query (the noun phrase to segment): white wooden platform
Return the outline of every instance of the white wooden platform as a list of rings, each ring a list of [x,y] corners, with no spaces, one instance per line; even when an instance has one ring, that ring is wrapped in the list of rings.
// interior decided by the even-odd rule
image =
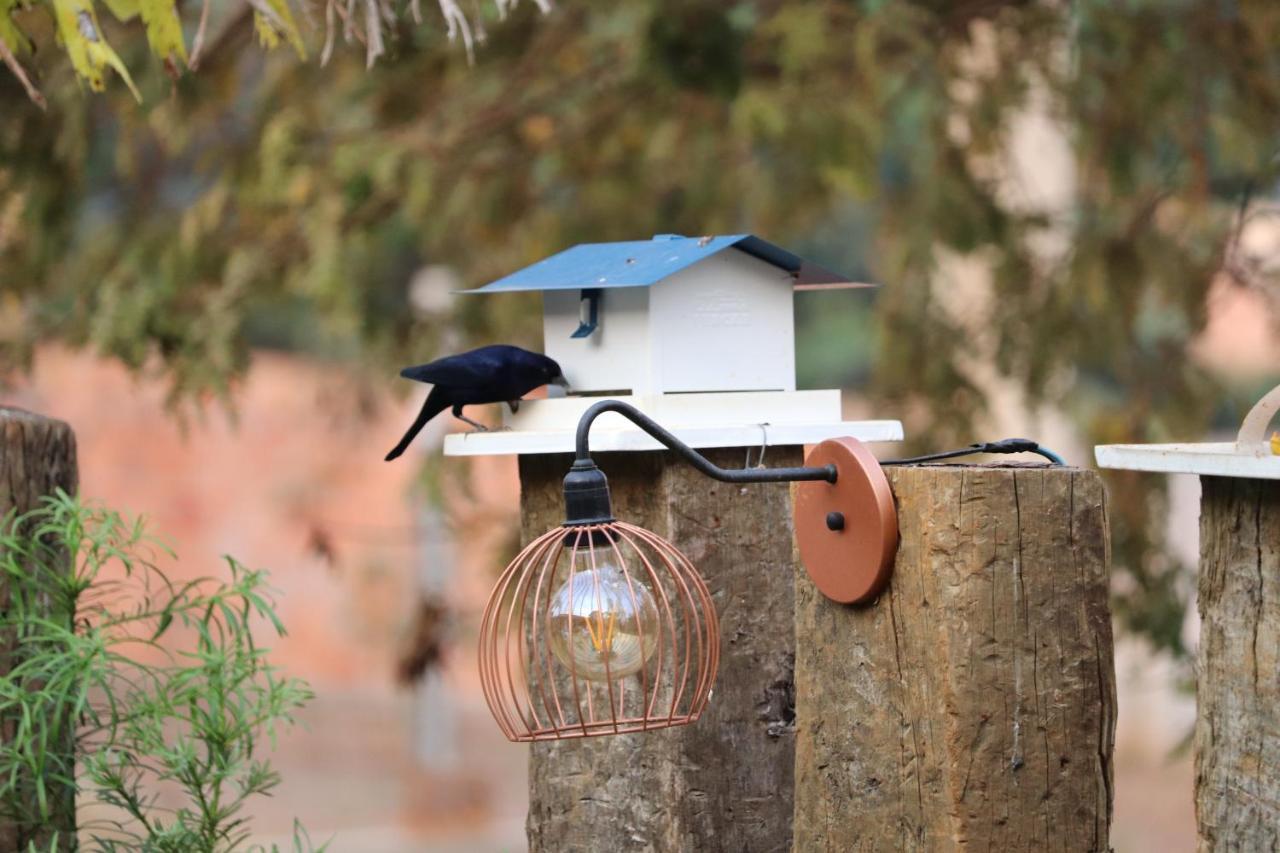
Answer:
[[[892,442],[903,440],[902,424],[897,420],[847,421],[842,420],[839,390],[824,391],[756,392],[615,397],[637,407],[694,448],[779,446],[813,444],[838,436],[851,436],[865,442]],[[515,416],[505,410],[504,431],[453,433],[445,438],[444,453],[450,456],[573,453],[577,421],[588,407],[606,397],[564,397],[525,401]],[[660,449],[661,445],[618,413],[606,413],[597,419],[590,434],[592,451],[640,451]]]
[[[804,424],[733,426],[669,427],[681,440],[695,448],[776,446],[815,444],[832,437],[851,436],[867,443],[900,441],[904,437],[901,422],[886,420]],[[556,431],[552,432],[516,432],[456,433],[446,436],[443,452],[448,456],[570,453],[574,451],[574,432]],[[592,428],[590,444],[592,452],[658,450],[663,446],[637,428],[617,429]]]
[[[1105,445],[1094,448],[1097,463],[1101,468],[1263,479],[1280,479],[1280,456],[1272,455],[1263,456],[1239,452],[1235,442],[1216,443],[1128,445]]]

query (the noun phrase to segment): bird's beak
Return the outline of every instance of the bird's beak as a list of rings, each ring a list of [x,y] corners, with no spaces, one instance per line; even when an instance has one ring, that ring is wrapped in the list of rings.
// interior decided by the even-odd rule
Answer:
[[[551,380],[549,384],[557,386],[566,390],[566,391],[570,390],[570,386],[568,380],[561,374]]]

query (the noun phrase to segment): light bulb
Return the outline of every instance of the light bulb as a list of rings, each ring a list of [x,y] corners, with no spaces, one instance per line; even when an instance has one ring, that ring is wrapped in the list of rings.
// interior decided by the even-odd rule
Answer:
[[[550,630],[547,642],[552,652],[564,667],[584,679],[600,682],[615,680],[640,672],[657,647],[660,629],[658,609],[649,587],[633,574],[628,578],[621,569],[614,554],[597,552],[594,567],[571,572],[569,577],[553,594],[549,604]]]

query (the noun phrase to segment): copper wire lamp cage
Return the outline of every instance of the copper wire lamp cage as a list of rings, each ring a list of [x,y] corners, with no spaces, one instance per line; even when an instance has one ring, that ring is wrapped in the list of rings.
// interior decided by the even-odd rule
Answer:
[[[708,704],[719,661],[719,625],[708,588],[690,561],[673,546],[649,531],[623,521],[560,526],[536,539],[504,570],[489,600],[481,624],[480,671],[486,699],[499,726],[509,740],[526,742],[646,731],[695,722]]]

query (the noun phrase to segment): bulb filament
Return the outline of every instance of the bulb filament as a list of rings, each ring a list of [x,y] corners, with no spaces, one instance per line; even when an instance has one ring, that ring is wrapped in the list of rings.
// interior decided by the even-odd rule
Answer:
[[[598,611],[595,615],[595,625],[593,626],[591,617],[587,617],[586,622],[587,629],[593,646],[596,652],[601,653],[607,658],[611,653],[612,644],[617,618],[617,613],[609,610],[607,630],[605,624],[605,613]]]

